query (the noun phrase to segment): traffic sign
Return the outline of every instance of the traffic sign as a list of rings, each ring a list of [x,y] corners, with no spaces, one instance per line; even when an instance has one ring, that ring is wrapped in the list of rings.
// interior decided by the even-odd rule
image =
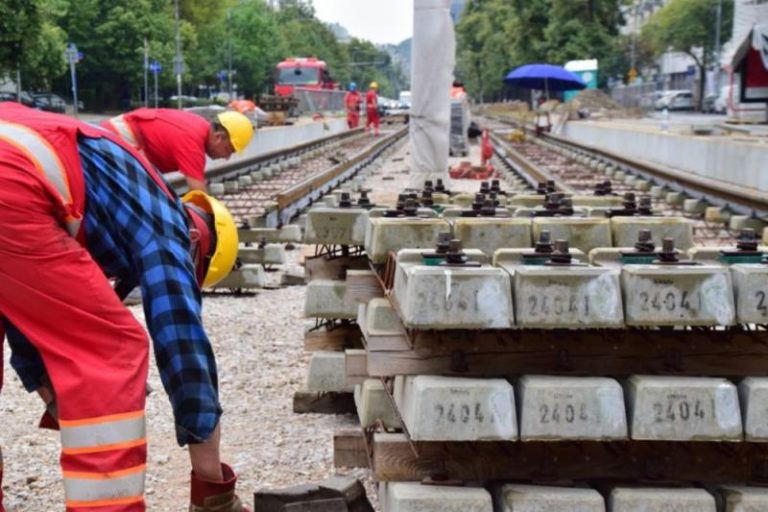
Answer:
[[[78,51],[77,46],[73,43],[69,43],[64,53],[68,63],[71,64],[75,64],[82,59],[82,53]]]
[[[149,66],[150,71],[155,74],[157,74],[161,72],[162,71],[162,67],[160,63],[158,61],[154,60],[153,60]]]
[[[185,65],[183,57],[179,56],[175,57],[174,58],[174,74],[176,75],[180,75],[184,74],[185,69]]]

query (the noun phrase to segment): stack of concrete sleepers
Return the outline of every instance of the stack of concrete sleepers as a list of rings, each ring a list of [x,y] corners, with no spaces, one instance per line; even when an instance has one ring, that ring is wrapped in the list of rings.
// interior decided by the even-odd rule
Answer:
[[[663,255],[643,264],[589,265],[584,254],[559,241],[537,250],[517,248],[497,250],[492,260],[480,250],[464,249],[456,241],[429,248],[426,235],[407,238],[424,241],[420,249],[387,250],[381,226],[370,226],[365,248],[388,258],[371,260],[382,288],[358,295],[358,319],[366,351],[353,357],[357,374],[363,360],[369,378],[381,381],[358,392],[357,409],[366,430],[361,436],[361,463],[369,459],[385,512],[420,510],[666,512],[711,511],[763,510],[768,494],[756,486],[768,483],[768,431],[762,426],[768,422],[768,332],[759,325],[765,306],[759,299],[768,292],[768,264],[756,263],[749,269],[663,260]],[[350,440],[336,436],[336,443],[348,450]],[[347,284],[354,288],[361,276],[354,275]],[[420,224],[407,229],[429,230]],[[748,276],[738,281],[735,272]]]
[[[305,350],[312,352],[308,373],[306,390],[297,392],[294,398],[294,412],[345,413],[354,412],[353,392],[356,379],[347,377],[345,350],[356,351],[362,349],[360,332],[356,324],[357,312],[357,303],[348,296],[346,278],[348,273],[367,268],[367,260],[360,254],[368,212],[366,205],[353,204],[345,192],[340,202],[334,199],[311,208],[307,213],[304,242],[315,247],[313,255],[305,260],[305,276],[308,281],[304,312],[308,320],[305,332]]]

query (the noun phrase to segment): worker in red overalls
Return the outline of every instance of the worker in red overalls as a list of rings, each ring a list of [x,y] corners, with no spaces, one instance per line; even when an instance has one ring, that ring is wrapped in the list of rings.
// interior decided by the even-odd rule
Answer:
[[[249,119],[239,112],[229,111],[220,113],[212,123],[194,113],[172,109],[157,109],[141,108],[105,121],[100,125],[121,137],[135,148],[143,152],[151,164],[162,173],[180,171],[186,178],[190,190],[206,190],[204,174],[206,155],[213,159],[227,159],[235,152],[242,152],[250,142],[253,134],[253,126]]]
[[[344,100],[347,116],[348,129],[354,129],[359,126],[360,118],[361,97],[355,82],[350,82],[347,94],[346,92]]]
[[[67,512],[145,512],[144,481],[146,468],[145,395],[149,353],[146,332],[122,302],[121,294],[139,284],[145,297],[144,311],[162,381],[173,407],[177,441],[189,447],[192,468],[190,512],[247,512],[235,494],[236,477],[230,467],[220,462],[220,406],[215,359],[201,317],[200,288],[217,282],[227,276],[237,256],[237,227],[224,205],[197,190],[180,199],[139,152],[112,134],[66,116],[38,111],[13,103],[1,103],[0,112],[0,340],[5,333],[13,352],[12,364],[28,392],[37,391],[47,405],[41,425],[60,430],[62,469]],[[3,412],[0,425],[13,421]],[[117,279],[114,289],[107,276]]]
[[[371,82],[365,98],[366,110],[366,132],[370,132],[373,125],[374,133],[377,137],[379,134],[379,130],[380,122],[378,110],[378,97],[377,95],[378,85],[376,81]]]

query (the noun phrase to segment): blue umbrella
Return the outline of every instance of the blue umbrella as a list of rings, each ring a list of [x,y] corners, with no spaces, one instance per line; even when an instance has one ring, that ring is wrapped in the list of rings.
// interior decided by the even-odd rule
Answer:
[[[578,76],[559,66],[547,64],[528,64],[519,67],[508,73],[504,79],[506,83],[523,88],[544,90],[548,92],[550,90],[560,91],[585,89],[586,85]]]

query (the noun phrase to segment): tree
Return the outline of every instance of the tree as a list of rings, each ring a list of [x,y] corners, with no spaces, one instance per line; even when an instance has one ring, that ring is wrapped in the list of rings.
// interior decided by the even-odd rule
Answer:
[[[230,10],[229,19],[226,14],[207,28],[201,34],[204,44],[197,56],[201,75],[198,79],[200,83],[212,82],[218,72],[227,68],[228,62],[228,48],[231,43],[233,69],[237,72],[236,81],[240,90],[248,96],[266,90],[271,83],[275,64],[281,59],[285,52],[283,39],[280,35],[276,19],[263,0],[253,0],[238,4]]]
[[[700,110],[704,94],[706,70],[709,63],[713,61],[718,2],[722,2],[722,12],[720,28],[721,40],[729,40],[731,31],[733,11],[733,0],[672,0],[653,15],[643,28],[643,34],[652,44],[658,56],[669,50],[682,52],[690,56],[698,67],[700,79],[699,84],[698,106]]]

